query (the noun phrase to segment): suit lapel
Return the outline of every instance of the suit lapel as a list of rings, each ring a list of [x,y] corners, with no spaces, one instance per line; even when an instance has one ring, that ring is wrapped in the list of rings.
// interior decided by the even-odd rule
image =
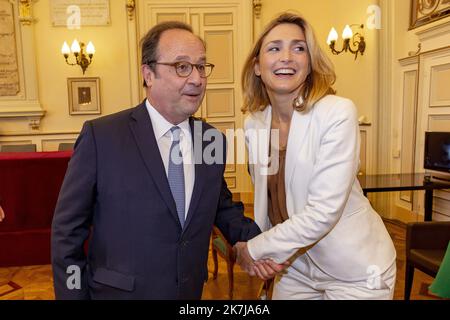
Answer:
[[[175,219],[179,222],[175,204],[171,193],[164,166],[156,140],[150,118],[144,102],[134,110],[132,114],[131,114],[130,127],[135,139],[143,160],[160,193],[161,197],[164,201]]]
[[[192,194],[188,212],[183,230],[186,230],[192,218],[201,197],[207,173],[208,166],[203,160],[203,151],[206,146],[206,142],[203,141],[203,130],[204,130],[202,122],[191,117],[189,121],[192,137],[192,141],[194,154],[195,168],[195,177],[194,186]]]
[[[289,132],[288,142],[286,154],[285,175],[285,190],[289,190],[288,186],[289,186],[292,179],[299,152],[306,141],[307,134],[310,123],[312,111],[305,113],[294,111]]]

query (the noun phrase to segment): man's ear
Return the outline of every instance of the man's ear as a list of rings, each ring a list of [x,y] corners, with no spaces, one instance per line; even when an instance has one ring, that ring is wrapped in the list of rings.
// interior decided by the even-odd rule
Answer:
[[[147,65],[145,64],[141,66],[141,71],[143,79],[148,87],[151,87],[155,74],[154,73],[150,67]]]

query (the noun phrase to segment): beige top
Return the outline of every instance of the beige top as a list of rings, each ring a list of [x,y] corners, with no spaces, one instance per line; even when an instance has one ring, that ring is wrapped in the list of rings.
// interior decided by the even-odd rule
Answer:
[[[285,181],[285,170],[286,148],[278,150],[279,164],[278,171],[272,175],[268,175],[267,179],[268,191],[268,214],[272,227],[276,225],[283,222],[289,218],[287,210],[286,202]],[[270,155],[271,162],[273,160],[272,155]],[[274,153],[273,156],[277,156]],[[272,151],[272,148],[269,149]]]

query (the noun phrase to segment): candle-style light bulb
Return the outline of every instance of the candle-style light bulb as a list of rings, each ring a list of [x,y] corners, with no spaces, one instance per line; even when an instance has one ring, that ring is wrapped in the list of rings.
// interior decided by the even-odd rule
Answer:
[[[95,48],[92,42],[90,40],[86,48],[86,53],[90,55],[96,54],[95,53]]]
[[[65,55],[69,55],[70,53],[70,49],[66,41],[64,41],[61,51],[62,54]]]
[[[344,40],[349,39],[351,39],[353,37],[353,33],[349,25],[346,25],[343,32],[342,36]]]
[[[80,53],[81,50],[79,42],[75,39],[72,44],[71,47],[72,52],[75,53]]]
[[[327,43],[329,45],[332,43],[330,42],[337,41],[338,37],[338,34],[335,28],[333,26],[328,36]]]

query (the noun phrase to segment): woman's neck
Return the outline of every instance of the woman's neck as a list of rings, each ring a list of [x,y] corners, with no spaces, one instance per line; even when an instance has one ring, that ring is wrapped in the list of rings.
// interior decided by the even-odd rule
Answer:
[[[272,109],[272,119],[277,122],[284,123],[289,123],[292,117],[294,111],[292,103],[294,98],[289,95],[283,95],[285,96],[271,97],[270,98]]]

